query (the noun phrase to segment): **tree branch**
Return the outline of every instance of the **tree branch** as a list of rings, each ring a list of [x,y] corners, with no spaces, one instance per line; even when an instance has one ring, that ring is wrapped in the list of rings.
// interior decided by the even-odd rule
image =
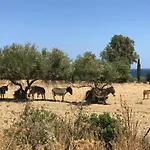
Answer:
[[[10,81],[14,84],[20,86],[20,89],[23,89],[21,83],[19,83],[16,81],[11,79]]]
[[[107,85],[109,84],[107,83],[103,85],[100,89],[101,90]]]
[[[30,83],[29,79],[26,79],[27,85],[25,89],[25,92],[27,92],[30,88],[33,83],[39,79],[33,79]]]
[[[71,86],[75,88],[79,88],[88,87],[94,88],[93,87],[92,85],[83,85],[79,86],[73,85],[74,84],[70,82]]]

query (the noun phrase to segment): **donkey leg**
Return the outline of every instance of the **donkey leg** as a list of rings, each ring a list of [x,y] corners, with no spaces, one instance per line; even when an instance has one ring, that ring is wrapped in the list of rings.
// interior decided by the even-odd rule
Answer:
[[[45,98],[45,93],[43,96],[44,100]]]
[[[34,101],[34,94],[32,94],[32,98]]]
[[[108,99],[108,96],[104,97],[103,96],[103,101],[104,105],[108,104],[106,103],[106,99]]]
[[[62,102],[64,102],[64,94],[62,97]]]
[[[143,101],[145,99],[145,95],[143,93]]]
[[[55,96],[57,95],[53,94],[53,98],[55,102],[56,101]]]

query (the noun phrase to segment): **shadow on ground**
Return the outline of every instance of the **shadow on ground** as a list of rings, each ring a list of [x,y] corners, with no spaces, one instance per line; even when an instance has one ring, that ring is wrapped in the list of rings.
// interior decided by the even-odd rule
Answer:
[[[21,103],[25,102],[40,101],[47,101],[56,103],[57,102],[70,104],[74,105],[83,106],[94,104],[100,104],[105,105],[102,103],[90,103],[85,101],[75,102],[76,101],[72,102],[68,101],[63,101],[63,102],[59,100],[56,100],[56,101],[52,99],[19,99],[19,100],[11,98],[3,98],[5,99],[0,99],[0,102],[8,102]],[[104,104],[107,105],[111,105],[109,104]]]

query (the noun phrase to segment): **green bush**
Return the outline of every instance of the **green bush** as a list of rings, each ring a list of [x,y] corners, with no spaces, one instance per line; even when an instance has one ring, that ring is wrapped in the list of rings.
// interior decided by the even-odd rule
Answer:
[[[148,71],[146,75],[146,82],[147,80],[150,84],[150,71]]]
[[[135,77],[131,76],[130,78],[129,76],[128,83],[137,82],[137,79]]]
[[[30,145],[34,148],[38,145],[42,145],[47,143],[54,138],[54,134],[53,127],[57,121],[57,116],[51,112],[43,109],[33,108],[29,108],[27,111],[26,108],[23,114],[22,114],[20,119],[18,122],[14,123],[10,130],[9,129],[5,131],[5,135],[12,139],[13,136],[14,138],[13,144],[14,143],[17,145],[29,144]]]
[[[100,138],[106,142],[108,142],[114,139],[115,137],[115,130],[116,120],[113,118],[111,118],[109,113],[105,113],[101,115],[93,114],[90,116],[90,121],[92,124],[93,125],[97,127],[99,134],[99,138]]]
[[[31,145],[32,148],[36,150],[37,146],[47,144],[47,143],[53,145],[55,141],[56,142],[63,146],[65,150],[66,149],[70,146],[71,142],[81,140],[83,139],[86,140],[90,139],[92,137],[93,140],[96,140],[108,142],[114,139],[115,135],[115,124],[116,120],[110,117],[109,113],[105,113],[100,115],[92,114],[89,116],[83,114],[79,114],[75,120],[74,122],[68,121],[67,119],[59,117],[51,112],[46,110],[42,109],[27,107],[26,107],[23,113],[20,118],[17,122],[13,124],[13,126],[5,131],[5,136],[7,137],[8,141],[6,146],[8,150],[13,150],[15,146],[20,145]],[[13,142],[11,142],[11,146],[9,143],[13,138]],[[9,149],[8,147],[9,144]]]
[[[140,77],[140,82],[145,83],[147,83],[147,81],[146,77]]]
[[[111,117],[109,113],[106,113],[102,114],[92,114],[89,116],[84,116],[82,117],[82,121],[90,123],[92,127],[92,129],[97,131],[97,135],[100,141],[101,140],[106,142],[106,143],[111,141],[114,140],[115,136],[116,138],[116,132],[115,134],[116,128],[115,130],[116,126],[116,121],[115,119]]]
[[[67,116],[63,117],[59,117],[55,114],[49,111],[43,109],[33,108],[26,106],[25,109],[17,122],[13,124],[11,128],[7,129],[5,132],[5,138],[6,144],[4,150],[13,150],[18,149],[15,147],[22,147],[19,149],[25,149],[25,147],[31,147],[31,149],[35,150],[42,146],[48,146],[48,148],[52,150],[56,150],[60,149],[63,150],[68,149],[72,149],[76,150],[75,147],[81,148],[86,147],[85,149],[90,149],[99,150],[104,148],[109,149],[119,149],[126,150],[132,148],[132,149],[141,150],[146,146],[150,146],[149,145],[146,140],[142,141],[137,133],[137,129],[138,125],[133,113],[130,109],[125,102],[121,102],[121,107],[122,109],[119,114],[117,113],[116,119],[111,117],[109,113],[97,114],[85,115],[87,114],[82,113],[82,109],[76,114],[74,120],[70,120]],[[68,115],[68,113],[65,114]]]

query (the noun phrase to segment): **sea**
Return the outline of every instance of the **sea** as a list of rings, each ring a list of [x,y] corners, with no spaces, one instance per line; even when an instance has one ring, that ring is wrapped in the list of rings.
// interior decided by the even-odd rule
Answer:
[[[148,71],[150,71],[150,69],[141,69],[141,77],[145,77]],[[137,69],[131,69],[131,74],[133,77],[137,77]]]

